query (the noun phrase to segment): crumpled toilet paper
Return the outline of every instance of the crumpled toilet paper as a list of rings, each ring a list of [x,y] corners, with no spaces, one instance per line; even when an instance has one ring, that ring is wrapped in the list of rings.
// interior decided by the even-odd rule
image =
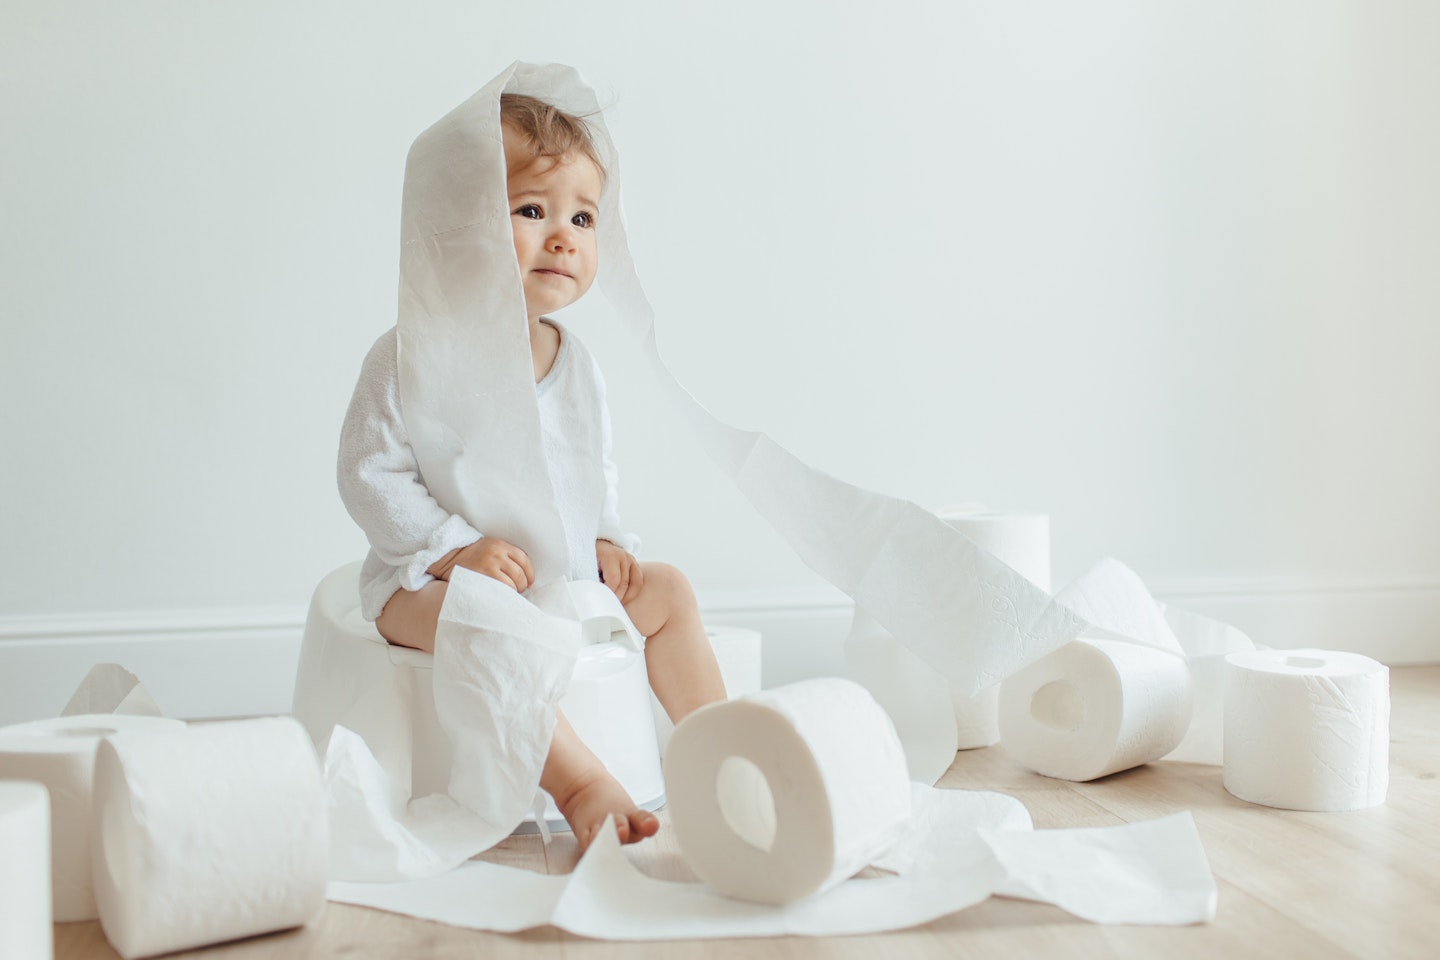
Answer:
[[[329,898],[472,928],[511,932],[549,924],[586,937],[641,940],[798,935],[824,936],[876,932],[924,923],[999,894],[1051,902],[1094,922],[1187,924],[1213,919],[1217,890],[1188,812],[1144,823],[1097,829],[1032,831],[1029,815],[1016,799],[996,793],[936,789],[906,780],[901,750],[888,719],[864,691],[848,681],[822,678],[699,710],[678,727],[666,758],[673,826],[689,861],[711,884],[666,881],[645,876],[627,859],[612,831],[603,831],[570,875],[552,876],[476,861],[443,875],[401,884],[330,883]],[[867,864],[894,875],[860,878],[851,875]],[[737,756],[754,769],[726,767]],[[847,760],[847,746],[862,755]]]
[[[925,923],[1000,894],[1052,903],[1092,922],[1183,925],[1213,920],[1218,895],[1189,812],[1142,823],[1100,829],[1032,831],[1006,828],[1024,813],[1016,800],[996,794],[934,789],[916,783],[916,856],[898,875],[849,879],[824,895],[780,907],[725,898],[701,884],[660,880],[640,872],[627,858],[612,832],[603,831],[571,874],[553,876],[477,861],[443,875],[401,884],[331,883],[330,899],[475,929],[513,932],[549,925],[592,939],[673,940],[786,936],[836,936],[896,930]]]

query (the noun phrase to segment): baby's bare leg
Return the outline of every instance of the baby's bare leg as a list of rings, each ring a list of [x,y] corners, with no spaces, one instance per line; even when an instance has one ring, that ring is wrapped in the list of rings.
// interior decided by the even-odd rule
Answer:
[[[620,842],[633,843],[655,834],[660,826],[655,815],[639,808],[625,790],[577,735],[564,715],[560,712],[540,781],[541,785],[555,800],[557,806],[570,826],[583,852],[609,820],[613,816]]]
[[[440,611],[444,601],[448,582],[433,579],[418,591],[399,590],[392,595],[376,621],[376,626],[381,635],[392,644],[414,648],[433,654]]]
[[[638,630],[647,637],[645,655],[650,684],[672,721],[678,723],[699,707],[725,699],[725,689],[712,648],[703,626],[693,590],[682,572],[669,564],[643,563],[643,584],[638,594],[625,605],[627,613]]]

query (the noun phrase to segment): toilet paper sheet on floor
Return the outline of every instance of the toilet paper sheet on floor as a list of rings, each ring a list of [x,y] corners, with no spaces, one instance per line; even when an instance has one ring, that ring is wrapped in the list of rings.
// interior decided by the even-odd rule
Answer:
[[[552,925],[578,935],[602,939],[666,940],[795,935],[826,936],[880,932],[922,924],[1001,894],[1052,903],[1086,919],[1101,923],[1182,924],[1205,922],[1214,917],[1217,891],[1188,812],[1145,823],[1093,830],[1027,831],[1028,817],[1017,800],[993,793],[939,790],[916,784],[914,827],[879,865],[898,868],[899,873],[849,880],[820,896],[779,908],[725,898],[702,885],[650,878],[633,864],[610,831],[603,832],[570,875],[553,876],[477,861],[444,875],[402,884],[330,883],[329,899],[471,928],[508,932]]]

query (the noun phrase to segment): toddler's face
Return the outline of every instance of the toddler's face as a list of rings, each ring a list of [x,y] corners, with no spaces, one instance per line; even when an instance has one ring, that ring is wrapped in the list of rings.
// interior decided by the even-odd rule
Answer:
[[[524,169],[510,171],[507,184],[516,253],[522,277],[527,312],[532,323],[541,316],[574,302],[589,289],[597,270],[596,218],[603,179],[594,163],[584,156],[571,156],[557,162],[543,157]],[[511,157],[511,136],[507,130],[505,137],[507,152]]]

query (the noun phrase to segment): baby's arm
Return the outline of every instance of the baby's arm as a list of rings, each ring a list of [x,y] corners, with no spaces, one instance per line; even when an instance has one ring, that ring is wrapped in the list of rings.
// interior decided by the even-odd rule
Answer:
[[[424,485],[404,425],[399,402],[394,330],[378,339],[365,360],[343,425],[337,467],[339,489],[348,513],[364,531],[375,553],[388,565],[400,569],[400,586],[414,592],[435,577],[430,567],[480,540],[482,536],[462,518],[440,507]]]

